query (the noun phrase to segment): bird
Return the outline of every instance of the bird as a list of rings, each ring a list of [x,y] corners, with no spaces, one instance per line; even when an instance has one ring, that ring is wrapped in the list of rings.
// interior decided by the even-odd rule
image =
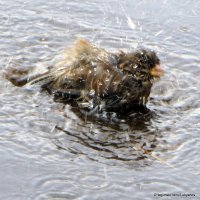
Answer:
[[[121,50],[115,53],[106,50],[95,45],[84,39],[77,39],[72,47],[66,49],[64,53],[64,59],[44,73],[32,76],[23,76],[26,74],[22,69],[22,72],[15,70],[12,72],[6,74],[6,78],[12,82],[15,86],[25,86],[27,83],[31,85],[38,83],[40,84],[42,89],[53,95],[55,101],[61,101],[67,103],[72,102],[76,103],[79,107],[92,111],[103,110],[114,111],[125,110],[126,107],[139,106],[146,106],[151,90],[153,83],[163,75],[164,71],[160,65],[160,60],[154,51],[148,50],[143,48],[130,52],[125,52]]]

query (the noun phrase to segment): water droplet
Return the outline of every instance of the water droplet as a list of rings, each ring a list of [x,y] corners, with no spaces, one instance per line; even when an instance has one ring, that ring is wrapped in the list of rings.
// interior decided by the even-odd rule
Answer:
[[[106,78],[105,81],[108,82],[109,82],[109,78]]]
[[[89,94],[92,96],[96,95],[95,94],[95,90],[91,89],[93,90],[90,90]]]
[[[138,68],[138,65],[134,65],[133,67],[134,69]]]

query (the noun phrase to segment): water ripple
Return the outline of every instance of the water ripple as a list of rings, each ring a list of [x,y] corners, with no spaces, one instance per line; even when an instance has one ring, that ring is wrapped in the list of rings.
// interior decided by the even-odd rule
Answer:
[[[68,1],[63,0],[59,1],[43,2],[39,0],[35,1],[9,0],[5,1],[0,0],[0,63],[1,75],[0,94],[0,134],[1,158],[0,175],[2,179],[0,186],[0,195],[1,199],[120,199],[132,199],[133,192],[136,199],[152,199],[155,192],[192,192],[198,194],[200,184],[198,179],[199,173],[199,133],[200,127],[199,120],[200,106],[199,77],[200,73],[199,56],[199,35],[200,27],[198,22],[200,3],[194,0],[163,0],[159,4],[155,1],[141,1],[129,0],[122,2],[117,0],[105,1],[81,2],[80,0]],[[40,92],[38,88],[29,87],[25,88],[15,88],[3,78],[3,71],[9,67],[24,68],[39,71],[55,65],[61,58],[60,53],[78,37],[82,37],[90,40],[108,50],[115,52],[119,49],[129,51],[142,46],[156,51],[161,59],[162,64],[165,71],[165,76],[153,86],[148,106],[150,113],[133,113],[129,117],[103,113],[90,118],[82,115],[69,105],[56,104],[49,95]]]

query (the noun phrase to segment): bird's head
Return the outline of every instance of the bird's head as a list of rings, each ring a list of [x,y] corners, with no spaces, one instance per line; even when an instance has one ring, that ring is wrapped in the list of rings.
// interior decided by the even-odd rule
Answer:
[[[152,79],[161,77],[164,73],[163,69],[160,66],[160,61],[155,52],[143,49],[140,49],[133,53],[127,53],[127,54],[122,52],[120,56],[119,62],[119,66],[125,74],[132,75],[135,79],[140,80],[150,80]]]

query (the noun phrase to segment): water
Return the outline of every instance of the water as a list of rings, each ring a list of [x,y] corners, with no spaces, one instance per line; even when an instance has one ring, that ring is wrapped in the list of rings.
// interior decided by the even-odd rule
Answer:
[[[200,141],[199,137],[200,123],[200,92],[199,88],[200,62],[199,56],[200,48],[199,44],[200,28],[199,22],[200,14],[200,1],[192,0],[180,0],[142,1],[128,0],[123,2],[115,0],[109,1],[82,1],[78,0],[70,1],[44,1],[0,0],[0,67],[1,71],[0,88],[0,163],[0,175],[1,179],[0,188],[0,199],[39,199],[118,199],[122,200],[143,199],[162,199],[153,194],[175,193],[180,194],[195,194],[197,197],[188,197],[188,199],[195,199],[199,198],[200,173],[199,169],[200,161]],[[153,88],[148,106],[151,111],[149,114],[135,114],[131,116],[119,119],[114,116],[104,116],[86,119],[68,105],[53,102],[52,98],[46,94],[40,92],[38,88],[16,88],[3,78],[3,71],[10,67],[45,69],[60,60],[65,47],[71,45],[77,37],[85,38],[110,51],[121,49],[127,51],[142,46],[157,51],[166,74]],[[186,197],[162,197],[163,199],[182,199]]]

